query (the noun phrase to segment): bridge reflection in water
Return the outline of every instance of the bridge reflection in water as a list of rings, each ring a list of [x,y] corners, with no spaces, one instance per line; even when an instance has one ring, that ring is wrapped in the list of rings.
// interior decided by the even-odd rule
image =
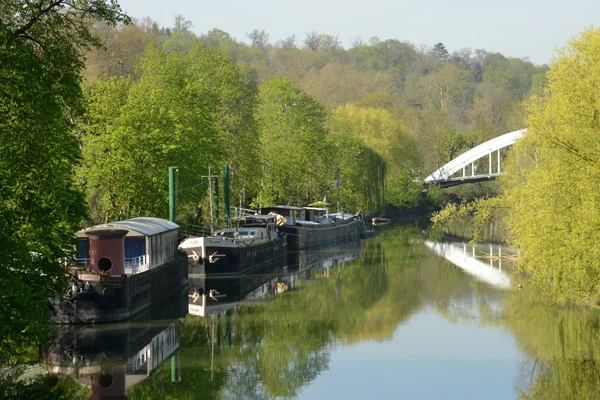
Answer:
[[[508,273],[502,269],[502,246],[498,245],[487,245],[489,249],[484,255],[478,255],[476,250],[483,247],[462,242],[442,242],[424,241],[429,248],[469,274],[474,276],[478,279],[500,289],[509,289],[511,285],[511,279]],[[481,258],[489,258],[488,262],[481,261]]]

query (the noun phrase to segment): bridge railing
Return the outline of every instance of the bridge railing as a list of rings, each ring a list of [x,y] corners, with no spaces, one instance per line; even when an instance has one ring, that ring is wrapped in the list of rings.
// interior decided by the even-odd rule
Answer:
[[[490,140],[471,149],[452,160],[430,175],[423,181],[426,183],[437,183],[443,181],[452,179],[454,174],[458,174],[453,178],[460,178],[490,176],[496,176],[502,173],[501,158],[501,151],[513,145],[517,140],[521,138],[526,131],[526,128],[505,134]],[[486,157],[488,158],[488,169],[487,173],[478,173],[477,168],[477,162]],[[494,162],[496,167],[494,173]],[[468,175],[467,171],[471,172]]]

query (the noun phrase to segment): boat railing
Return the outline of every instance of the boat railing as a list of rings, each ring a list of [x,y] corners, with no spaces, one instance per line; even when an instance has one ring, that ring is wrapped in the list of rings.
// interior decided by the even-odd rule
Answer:
[[[146,254],[137,257],[125,258],[124,260],[125,274],[130,275],[146,271],[149,269],[149,256]],[[76,261],[77,265],[82,265],[89,266],[92,258],[77,258]]]
[[[125,272],[127,275],[131,275],[146,271],[149,269],[149,257],[147,254],[136,257],[129,258],[125,258],[125,263],[124,261],[125,268]]]
[[[90,258],[77,258],[76,260],[76,264],[79,265],[86,265],[86,266],[90,264]]]

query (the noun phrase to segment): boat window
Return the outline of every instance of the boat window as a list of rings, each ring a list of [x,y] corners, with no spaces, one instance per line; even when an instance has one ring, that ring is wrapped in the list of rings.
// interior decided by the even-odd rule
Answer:
[[[246,231],[240,231],[239,234],[239,236],[248,236],[248,232]]]
[[[216,236],[221,236],[225,237],[234,238],[234,232],[230,231],[222,231],[220,232],[216,232]]]
[[[78,241],[79,245],[78,250],[79,250],[78,259],[85,260],[89,259],[89,242],[87,238],[83,239],[79,239]]]

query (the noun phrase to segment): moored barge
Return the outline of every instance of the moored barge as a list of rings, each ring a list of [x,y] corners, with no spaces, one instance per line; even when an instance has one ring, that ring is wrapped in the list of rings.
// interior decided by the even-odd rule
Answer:
[[[287,256],[287,238],[284,233],[278,232],[276,224],[276,217],[265,215],[246,215],[232,220],[234,227],[218,230],[212,236],[186,238],[179,247],[187,253],[190,265],[189,272],[191,276],[228,275],[245,273]]]
[[[188,282],[187,257],[178,251],[178,225],[164,219],[149,217],[142,217],[99,225],[78,232],[78,261],[67,267],[74,277],[62,296],[49,300],[54,323],[90,323],[124,321],[131,318],[186,287]]]
[[[348,240],[360,238],[365,229],[364,221],[357,218],[352,214],[344,213],[337,213],[329,214],[327,208],[313,207],[299,207],[283,205],[261,208],[263,213],[282,216],[278,229],[288,235],[289,251],[299,250],[338,243]]]

